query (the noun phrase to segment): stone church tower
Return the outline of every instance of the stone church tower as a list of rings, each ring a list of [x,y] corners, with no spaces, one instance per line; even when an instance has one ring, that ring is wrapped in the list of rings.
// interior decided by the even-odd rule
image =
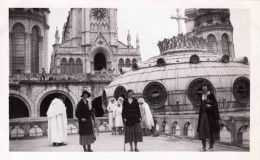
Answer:
[[[132,63],[141,61],[139,42],[138,36],[137,38],[138,44],[135,49],[131,44],[130,32],[127,37],[128,45],[124,44],[118,40],[117,23],[117,8],[79,8],[75,9],[71,9],[66,22],[63,28],[61,44],[58,44],[59,40],[58,30],[55,35],[56,39],[56,44],[53,45],[54,50],[53,51],[51,63],[51,73],[64,73],[68,74],[79,73],[87,73],[92,74],[101,72],[101,70],[113,71],[113,73],[117,73],[121,67],[131,67]]]
[[[236,57],[235,56],[234,50],[233,35],[233,27],[230,20],[230,13],[229,9],[199,9],[191,8],[185,10],[185,15],[186,15],[188,19],[186,21],[187,35],[192,36],[196,35],[198,37],[202,37],[207,40],[207,50],[211,52],[217,53],[221,55],[227,55],[232,58]]]
[[[10,59],[9,57],[10,63],[10,76],[14,76],[20,74],[36,74],[41,73],[43,67],[47,72],[48,66],[48,34],[49,30],[48,19],[50,12],[48,8],[9,8],[9,37]]]

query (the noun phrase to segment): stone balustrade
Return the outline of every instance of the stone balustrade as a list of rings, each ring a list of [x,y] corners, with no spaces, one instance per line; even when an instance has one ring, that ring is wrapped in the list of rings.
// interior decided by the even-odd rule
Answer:
[[[170,135],[184,137],[192,139],[198,139],[197,126],[198,119],[198,115],[173,115],[175,116],[169,115],[155,115],[153,116],[155,123],[155,131],[160,134]],[[249,147],[249,141],[250,129],[249,131],[250,126],[249,117],[239,117],[225,116],[221,116],[220,124],[220,128],[221,130],[219,134],[218,141],[224,143],[228,143],[233,145],[237,145],[247,147]]]
[[[28,118],[22,118],[10,119],[9,126],[9,138],[12,139],[30,138],[42,136],[47,136],[48,132],[48,121],[46,117],[32,117]],[[108,125],[108,117],[96,117],[98,130],[100,132],[108,132],[110,131]],[[76,119],[68,119],[68,124],[67,131],[68,129],[68,134],[77,134],[78,132],[78,120]]]
[[[9,76],[9,81],[11,84],[16,83],[28,81],[42,82],[44,81],[48,82],[59,81],[75,81],[79,82],[86,81],[92,81],[99,80],[108,81],[112,81],[115,77],[116,79],[117,74],[112,71],[97,71],[92,74],[86,73],[68,74],[44,74],[46,75],[40,74],[17,74]]]

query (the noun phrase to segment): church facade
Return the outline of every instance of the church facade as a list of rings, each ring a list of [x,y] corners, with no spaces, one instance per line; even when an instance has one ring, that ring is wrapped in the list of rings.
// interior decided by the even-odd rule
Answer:
[[[64,26],[62,34],[62,42],[59,44],[59,36],[57,31],[55,36],[56,40],[56,44],[53,45],[53,51],[51,61],[51,73],[65,74],[84,73],[88,73],[93,74],[101,72],[103,70],[111,71],[116,74],[119,73],[119,69],[122,67],[131,67],[132,63],[141,62],[140,49],[138,35],[136,38],[136,49],[131,44],[131,37],[129,31],[127,37],[127,45],[118,40],[117,23],[117,8],[83,8],[71,9],[68,16],[67,21]]]

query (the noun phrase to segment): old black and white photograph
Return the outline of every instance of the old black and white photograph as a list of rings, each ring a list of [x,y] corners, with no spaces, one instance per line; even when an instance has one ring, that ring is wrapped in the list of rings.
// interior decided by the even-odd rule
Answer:
[[[136,6],[132,5],[93,5],[87,0],[82,6],[64,5],[59,6],[55,5],[13,5],[6,7],[7,17],[1,17],[8,19],[6,34],[8,38],[6,66],[9,77],[8,82],[7,100],[6,113],[8,118],[2,122],[8,128],[5,132],[8,142],[6,149],[9,154],[28,152],[46,153],[51,152],[66,153],[71,152],[88,155],[100,153],[141,154],[156,152],[167,157],[166,153],[177,153],[182,152],[205,156],[207,153],[211,155],[233,153],[241,153],[250,154],[254,142],[253,134],[258,133],[258,128],[253,127],[257,121],[250,116],[257,114],[254,109],[258,106],[250,100],[250,88],[253,89],[250,80],[257,81],[252,75],[252,67],[256,61],[252,54],[252,24],[256,27],[258,22],[252,22],[252,10],[248,7],[216,6],[200,7],[200,5],[174,6],[178,1],[174,2],[170,5],[162,3]]]

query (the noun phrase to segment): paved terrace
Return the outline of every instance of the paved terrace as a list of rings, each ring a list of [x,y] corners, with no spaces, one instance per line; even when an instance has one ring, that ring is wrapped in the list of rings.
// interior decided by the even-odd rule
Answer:
[[[141,152],[158,151],[188,151],[199,152],[201,149],[201,141],[197,140],[191,140],[166,136],[163,135],[155,137],[149,136],[144,136],[143,138],[144,142],[139,143],[138,147]],[[39,138],[34,139],[14,140],[10,140],[10,151],[26,151],[33,152],[40,151],[47,152],[45,151],[52,152],[83,152],[83,148],[79,144],[79,134],[68,135],[68,145],[64,146],[54,147],[48,142],[48,138],[46,136]],[[111,135],[111,133],[100,133],[98,138],[96,142],[92,145],[92,149],[96,152],[103,152],[101,151],[109,152],[113,151],[120,152],[124,151],[124,135]],[[241,152],[245,152],[249,151],[249,149],[228,145],[217,143],[214,145],[215,152],[234,152],[232,151]],[[129,151],[129,144],[126,144],[126,151]],[[208,149],[208,142],[207,147]]]

